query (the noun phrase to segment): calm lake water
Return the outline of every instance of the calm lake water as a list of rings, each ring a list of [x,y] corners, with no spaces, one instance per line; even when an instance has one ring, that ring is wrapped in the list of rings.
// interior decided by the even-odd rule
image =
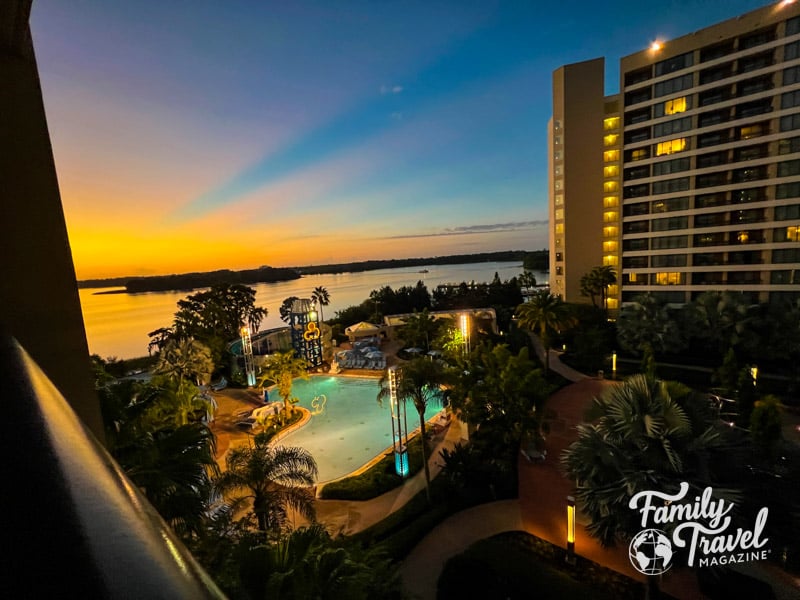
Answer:
[[[324,286],[330,294],[330,304],[322,309],[324,318],[333,317],[336,312],[367,299],[372,290],[388,285],[395,289],[422,280],[431,292],[441,283],[459,283],[463,281],[490,282],[496,271],[503,281],[522,273],[521,262],[486,262],[460,265],[435,265],[340,274],[308,275],[296,280],[284,282],[256,284],[256,305],[266,307],[270,313],[261,325],[261,330],[285,325],[279,318],[279,308],[285,298],[292,296],[309,297],[315,287]],[[105,357],[130,358],[147,355],[148,333],[158,328],[170,326],[177,308],[177,301],[187,296],[188,292],[167,292],[131,294],[97,294],[113,288],[79,290],[84,320],[90,352]],[[534,272],[538,283],[547,282],[547,274]]]

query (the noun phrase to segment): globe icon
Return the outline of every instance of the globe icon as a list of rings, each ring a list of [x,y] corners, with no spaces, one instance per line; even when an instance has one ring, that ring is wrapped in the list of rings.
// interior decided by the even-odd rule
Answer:
[[[638,533],[632,540],[629,547],[629,557],[632,564],[640,573],[647,575],[659,575],[667,571],[671,566],[673,551],[671,543],[668,537],[663,531],[655,529],[647,529]]]

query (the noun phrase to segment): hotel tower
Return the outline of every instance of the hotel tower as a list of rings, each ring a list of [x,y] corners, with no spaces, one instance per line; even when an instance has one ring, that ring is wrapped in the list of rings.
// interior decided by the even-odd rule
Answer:
[[[656,42],[648,49],[620,59],[620,94],[604,97],[604,58],[559,67],[553,74],[553,114],[549,124],[550,290],[571,302],[588,302],[580,293],[580,278],[595,266],[608,265],[616,272],[618,283],[609,290],[608,308],[612,310],[646,291],[671,304],[687,302],[709,289],[742,292],[751,303],[800,299],[800,3],[782,1],[676,39]]]

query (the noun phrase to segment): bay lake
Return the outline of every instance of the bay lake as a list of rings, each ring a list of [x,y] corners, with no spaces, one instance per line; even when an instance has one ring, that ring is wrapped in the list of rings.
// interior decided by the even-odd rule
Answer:
[[[322,308],[324,319],[333,318],[336,312],[366,300],[372,290],[388,285],[395,289],[422,281],[431,293],[439,284],[467,282],[490,282],[497,272],[501,280],[509,280],[523,271],[521,262],[485,262],[471,264],[449,265],[433,265],[337,274],[305,275],[299,279],[283,282],[255,284],[257,305],[268,309],[268,316],[262,321],[260,330],[284,326],[279,316],[279,308],[285,298],[292,296],[308,298],[316,287],[322,286],[328,290],[331,304]],[[128,293],[100,293],[120,288],[87,288],[79,290],[84,321],[90,353],[103,357],[132,358],[147,355],[148,334],[158,328],[171,326],[177,307],[177,301],[196,291]],[[547,283],[548,275],[541,272],[533,272],[538,283]]]

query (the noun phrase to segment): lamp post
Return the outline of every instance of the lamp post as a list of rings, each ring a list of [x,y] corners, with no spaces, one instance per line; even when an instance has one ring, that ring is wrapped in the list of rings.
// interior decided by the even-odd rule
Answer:
[[[255,376],[255,370],[251,336],[249,328],[245,325],[241,330],[242,351],[244,359],[245,372],[248,386],[251,387],[255,386],[256,381]]]
[[[566,562],[573,564],[575,563],[575,555],[574,551],[575,543],[575,500],[573,496],[567,496],[567,549]]]
[[[461,333],[464,345],[464,353],[468,355],[470,351],[469,324],[469,318],[467,314],[462,314],[460,317],[460,325]]]
[[[398,395],[398,375],[396,366],[392,366],[387,370],[390,396],[390,409],[392,424],[392,434],[393,448],[395,456],[395,470],[397,474],[404,478],[408,475],[409,471],[408,452],[407,448],[408,438],[408,432],[406,416],[406,404],[405,399],[400,399]]]
[[[616,351],[612,351],[612,378],[616,380],[617,366],[617,355]]]

